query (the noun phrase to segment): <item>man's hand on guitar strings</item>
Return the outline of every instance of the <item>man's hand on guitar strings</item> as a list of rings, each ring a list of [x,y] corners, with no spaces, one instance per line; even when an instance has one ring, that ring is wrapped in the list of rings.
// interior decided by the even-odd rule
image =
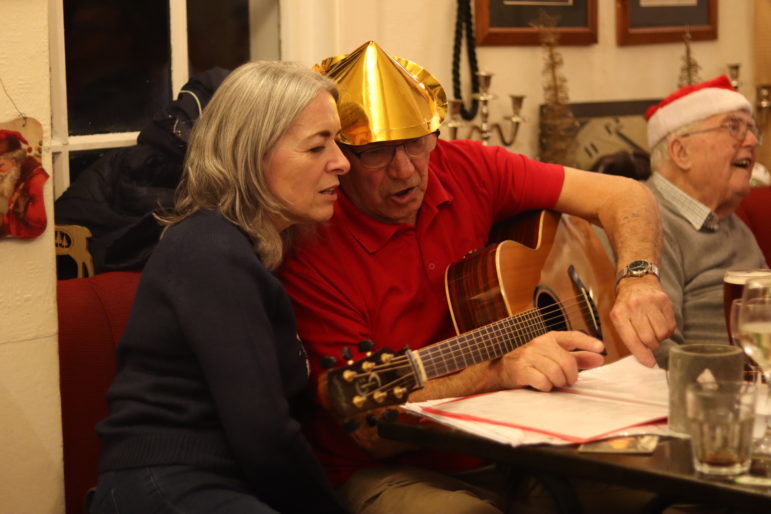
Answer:
[[[660,286],[658,278],[653,275],[625,279],[619,282],[615,302],[610,314],[611,319],[621,339],[633,355],[643,364],[650,367],[656,364],[652,351],[658,348],[660,342],[673,334],[676,326],[671,302]]]
[[[543,391],[548,391],[554,388],[570,385],[576,382],[579,370],[597,367],[604,363],[604,357],[599,353],[605,348],[600,340],[577,331],[552,331],[538,337],[490,364],[492,371],[498,373],[498,389],[507,389],[519,387],[531,387]]]

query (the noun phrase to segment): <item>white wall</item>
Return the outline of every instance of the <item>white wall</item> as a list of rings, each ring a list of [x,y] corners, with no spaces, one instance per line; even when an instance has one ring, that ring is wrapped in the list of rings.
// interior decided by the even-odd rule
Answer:
[[[376,40],[388,53],[412,60],[428,69],[441,81],[450,99],[452,95],[451,63],[456,4],[455,0],[282,0],[281,8],[282,58],[312,64],[328,56],[348,53],[367,40]],[[662,98],[676,88],[685,45],[678,43],[619,47],[616,43],[615,1],[598,0],[598,43],[594,45],[558,48],[564,59],[563,74],[567,77],[570,101],[577,102]],[[513,150],[533,156],[537,154],[538,105],[543,101],[541,73],[543,65],[543,53],[540,46],[484,46],[477,49],[480,69],[494,73],[491,90],[500,97],[491,104],[491,122],[510,114],[508,94],[526,94],[523,112],[529,123],[522,128]],[[701,77],[705,80],[727,71],[727,63],[741,63],[741,92],[754,100],[754,75],[752,49],[753,2],[749,0],[719,1],[717,41],[692,42],[694,55],[701,68]],[[465,84],[464,95],[468,103],[469,89],[469,71],[465,61],[461,74]]]
[[[64,509],[56,313],[55,290],[55,260],[52,223],[52,180],[48,180],[45,190],[46,209],[49,215],[49,226],[39,238],[27,241],[4,239],[0,241],[0,378],[0,512],[19,514],[61,513]],[[23,113],[40,121],[44,128],[44,148],[50,143],[50,102],[49,97],[48,0],[2,0],[3,43],[0,47],[0,76],[8,92]],[[0,122],[9,121],[17,117],[15,108],[0,88]],[[50,152],[44,152],[44,169],[51,170]]]

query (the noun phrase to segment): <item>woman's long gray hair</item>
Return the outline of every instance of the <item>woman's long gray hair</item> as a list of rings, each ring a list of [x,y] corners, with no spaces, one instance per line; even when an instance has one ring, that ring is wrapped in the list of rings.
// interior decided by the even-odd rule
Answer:
[[[177,188],[175,205],[172,213],[156,215],[165,230],[201,209],[214,209],[249,235],[264,265],[270,269],[277,267],[294,232],[294,227],[279,233],[269,219],[286,219],[286,210],[267,187],[263,168],[266,156],[280,138],[290,127],[299,113],[322,91],[329,92],[337,101],[338,95],[335,83],[311,69],[295,63],[267,61],[245,63],[230,73],[219,87],[192,130],[185,159],[183,176]]]

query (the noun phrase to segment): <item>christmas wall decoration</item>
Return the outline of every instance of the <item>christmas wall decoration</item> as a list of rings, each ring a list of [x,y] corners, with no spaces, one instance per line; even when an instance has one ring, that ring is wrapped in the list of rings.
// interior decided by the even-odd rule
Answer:
[[[41,161],[42,147],[42,126],[38,121],[27,117],[23,117],[0,124],[0,239],[13,238],[29,239],[37,237],[46,229],[47,221],[43,191],[45,183],[49,177],[48,173],[43,169]]]

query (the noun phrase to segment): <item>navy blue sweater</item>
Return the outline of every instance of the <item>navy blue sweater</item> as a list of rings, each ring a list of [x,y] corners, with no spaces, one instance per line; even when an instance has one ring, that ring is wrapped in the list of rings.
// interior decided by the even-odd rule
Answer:
[[[104,471],[143,466],[184,464],[241,475],[254,494],[280,512],[338,512],[330,485],[291,413],[290,401],[303,393],[308,375],[306,355],[296,336],[295,321],[288,298],[279,282],[261,263],[245,233],[214,212],[198,212],[170,229],[156,248],[142,274],[133,309],[117,353],[117,374],[108,394],[110,414],[96,427],[104,445],[99,470]]]

